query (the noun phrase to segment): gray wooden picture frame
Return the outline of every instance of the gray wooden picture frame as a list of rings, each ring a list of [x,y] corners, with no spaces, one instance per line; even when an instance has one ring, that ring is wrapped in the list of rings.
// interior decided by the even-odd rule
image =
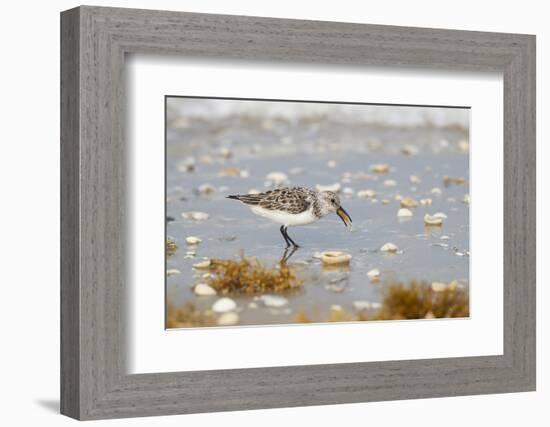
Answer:
[[[92,7],[84,6],[61,13],[61,413],[81,420],[312,405],[526,391],[535,390],[535,37],[531,35],[493,33],[173,12]],[[504,354],[493,356],[394,361],[128,375],[125,370],[126,200],[124,61],[126,53],[177,54],[182,56],[326,64],[355,67],[377,65],[454,70],[484,70],[504,73]]]

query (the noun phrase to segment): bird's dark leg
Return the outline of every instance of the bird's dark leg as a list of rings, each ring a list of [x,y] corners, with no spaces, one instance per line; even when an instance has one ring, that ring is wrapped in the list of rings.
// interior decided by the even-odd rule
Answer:
[[[285,227],[283,224],[280,228],[280,231],[285,241],[287,249],[289,246],[290,248],[290,243],[288,239],[287,235],[285,231]]]
[[[283,229],[285,235],[287,240],[287,244],[289,241],[294,247],[299,248],[300,246],[294,242],[290,236],[289,236],[287,231],[287,227],[285,226]]]

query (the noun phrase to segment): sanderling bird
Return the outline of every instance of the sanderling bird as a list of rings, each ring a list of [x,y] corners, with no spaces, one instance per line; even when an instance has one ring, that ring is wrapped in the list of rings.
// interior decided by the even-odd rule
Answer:
[[[230,195],[226,198],[239,200],[250,207],[253,213],[281,224],[280,230],[288,248],[291,244],[295,247],[299,247],[288,234],[287,230],[289,226],[293,226],[310,224],[331,213],[336,213],[342,220],[347,227],[353,222],[347,212],[342,208],[338,195],[331,191],[317,191],[303,187],[293,187],[291,188],[282,188],[257,194],[235,195]]]

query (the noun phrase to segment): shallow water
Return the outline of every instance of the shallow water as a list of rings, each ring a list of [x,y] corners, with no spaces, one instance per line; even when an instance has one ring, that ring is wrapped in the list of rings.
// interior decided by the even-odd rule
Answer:
[[[331,215],[314,224],[289,229],[289,235],[302,246],[293,254],[288,263],[299,267],[299,274],[305,281],[303,294],[288,296],[289,305],[281,309],[247,307],[254,298],[232,297],[239,306],[240,324],[278,324],[291,322],[296,312],[301,310],[323,319],[335,303],[352,312],[354,301],[380,302],[382,288],[392,281],[408,282],[413,280],[450,282],[456,280],[464,287],[469,287],[469,204],[462,201],[468,193],[468,151],[460,143],[468,138],[466,130],[451,127],[439,128],[428,126],[403,128],[372,124],[356,124],[332,122],[322,117],[299,120],[260,120],[252,117],[237,115],[208,120],[176,121],[169,123],[167,135],[167,237],[175,240],[179,250],[167,259],[167,269],[178,269],[182,273],[167,277],[167,303],[176,306],[189,302],[206,311],[218,297],[196,297],[192,291],[193,285],[202,281],[199,272],[192,269],[192,265],[204,258],[237,258],[240,253],[256,257],[266,264],[276,264],[284,254],[284,241],[276,224],[255,215],[242,203],[224,198],[229,194],[241,194],[253,189],[264,191],[274,187],[266,183],[266,174],[275,171],[285,172],[289,179],[288,185],[314,186],[338,183],[351,194],[340,192],[342,205],[354,220],[352,230],[347,229],[336,215]],[[328,272],[313,254],[328,250],[343,250],[353,255],[350,267]],[[396,216],[401,204],[395,197],[432,198],[432,205],[413,208],[413,218],[403,220]],[[440,211],[447,215],[442,227],[425,227],[423,217]],[[206,221],[183,220],[181,213],[199,210],[210,214]],[[219,177],[220,170],[230,166],[245,171],[245,176]],[[371,165],[385,162],[392,168],[386,175],[370,171]],[[387,241],[396,244],[401,251],[392,255],[379,250]],[[443,176],[466,178],[464,184],[444,186]],[[381,271],[380,283],[371,283],[366,273],[375,267]],[[374,199],[357,197],[356,191],[371,189],[377,193]],[[198,236],[203,242],[192,248],[185,244],[186,236]],[[415,155],[401,154],[401,148],[412,145],[419,152]],[[205,184],[213,185],[213,193],[201,194],[199,190]],[[396,186],[388,187],[383,184],[388,179],[396,181]],[[412,174],[422,182],[412,185],[409,180]],[[185,255],[189,249],[197,252],[195,256]],[[440,195],[431,192],[435,188],[442,190]]]

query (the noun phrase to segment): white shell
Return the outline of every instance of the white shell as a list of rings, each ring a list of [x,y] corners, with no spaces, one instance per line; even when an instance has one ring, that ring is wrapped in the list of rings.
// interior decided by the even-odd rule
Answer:
[[[202,283],[198,283],[193,289],[194,293],[199,296],[212,296],[217,294],[216,290],[207,284]]]
[[[377,302],[373,302],[360,300],[358,301],[354,301],[352,305],[355,310],[359,311],[371,309],[376,309],[381,307],[381,304]]]
[[[230,326],[235,325],[239,323],[240,318],[238,314],[234,312],[227,312],[225,313],[224,313],[218,318],[217,323],[220,326]]]
[[[441,292],[447,289],[448,285],[446,283],[440,282],[432,282],[431,285],[431,289],[435,292]]]
[[[383,185],[386,187],[394,187],[398,184],[397,183],[396,181],[392,179],[388,179],[383,182]]]
[[[371,278],[376,278],[380,276],[381,274],[379,269],[371,269],[367,274],[368,277]]]
[[[285,173],[281,172],[271,172],[266,176],[266,180],[275,185],[279,185],[288,182],[288,177]]]
[[[169,276],[176,275],[181,273],[181,271],[177,269],[168,269],[166,272],[167,276]]]
[[[223,313],[235,310],[237,306],[234,300],[233,300],[229,298],[225,297],[217,300],[212,306],[212,310],[215,312],[219,313]]]
[[[209,214],[204,212],[194,211],[190,211],[192,212],[182,212],[181,214],[182,218],[186,219],[190,219],[194,220],[199,221],[205,220],[209,218]]]
[[[405,208],[402,208],[398,210],[397,216],[403,218],[407,217],[411,217],[413,216],[413,212],[409,209]]]
[[[460,140],[458,144],[458,147],[461,152],[466,153],[469,151],[469,142],[465,140]]]
[[[349,264],[352,258],[351,254],[339,251],[326,251],[321,253],[321,259],[324,264],[329,265],[340,265]]]
[[[199,186],[198,189],[197,188],[199,194],[206,195],[211,194],[216,192],[216,188],[212,185],[207,183]]]
[[[341,189],[341,184],[339,183],[333,183],[335,184],[325,185],[316,184],[316,189],[319,191],[326,191],[339,192]]]
[[[427,213],[424,217],[424,223],[427,225],[442,225],[443,221],[443,219],[438,217],[433,216],[428,214]]]
[[[447,215],[446,214],[441,212],[438,212],[434,214],[433,217],[443,219],[447,219]]]
[[[186,243],[189,245],[195,245],[201,243],[202,241],[201,239],[195,236],[190,236],[186,238]]]
[[[198,269],[206,269],[210,267],[211,263],[212,262],[208,259],[207,259],[200,262],[193,264],[193,268]]]
[[[384,252],[390,252],[394,253],[398,251],[399,250],[398,246],[390,242],[388,242],[381,247],[380,250]]]
[[[409,181],[413,184],[419,184],[421,181],[419,177],[414,175],[412,175],[409,177]]]
[[[417,147],[409,144],[410,145],[406,145],[401,148],[401,153],[405,155],[416,155],[418,152],[419,151]]]
[[[390,170],[390,166],[387,164],[375,164],[371,166],[371,170],[376,173],[381,173],[379,174],[388,173]]]
[[[367,190],[361,190],[357,192],[357,196],[361,198],[373,198],[376,196],[376,192],[375,191],[370,189],[365,189]]]
[[[285,298],[281,296],[274,295],[270,295],[266,294],[261,296],[260,299],[262,302],[266,307],[277,308],[283,307],[287,305],[289,301]]]
[[[424,206],[431,205],[432,203],[432,199],[430,198],[420,199],[420,204]]]
[[[435,195],[440,195],[442,194],[442,190],[440,188],[434,187],[436,188],[432,188],[431,193]]]
[[[414,208],[418,206],[418,202],[410,197],[405,197],[400,200],[401,207],[406,208]]]

